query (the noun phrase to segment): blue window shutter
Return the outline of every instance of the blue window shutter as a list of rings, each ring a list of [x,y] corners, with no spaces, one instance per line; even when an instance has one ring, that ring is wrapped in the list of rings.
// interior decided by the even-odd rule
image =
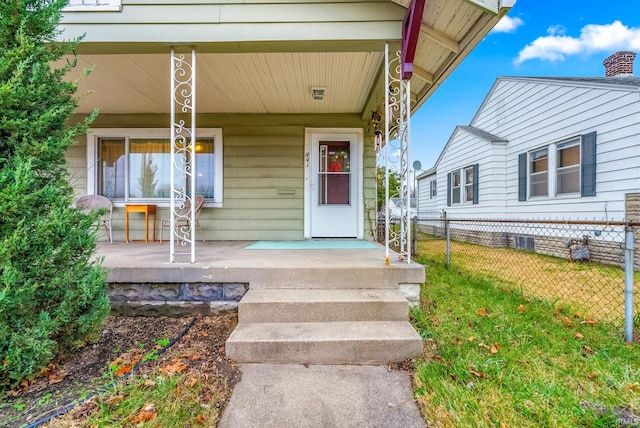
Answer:
[[[478,199],[479,193],[479,164],[474,164],[473,167],[473,204],[477,204],[479,203]]]
[[[527,201],[527,157],[528,159],[527,153],[521,153],[518,158],[518,201]]]
[[[581,196],[596,196],[596,131],[582,135],[581,142]]]
[[[451,206],[451,184],[452,174],[450,173],[448,173],[447,178],[447,206]]]

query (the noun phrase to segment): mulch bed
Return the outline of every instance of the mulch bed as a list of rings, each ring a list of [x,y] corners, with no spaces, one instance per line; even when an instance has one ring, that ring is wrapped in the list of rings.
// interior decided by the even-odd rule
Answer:
[[[71,355],[64,355],[45,369],[39,377],[15,390],[0,392],[0,426],[19,427],[31,424],[59,411],[75,401],[80,401],[104,389],[111,381],[108,367],[110,362],[134,353],[143,355],[161,347],[157,344],[177,339],[195,318],[183,318],[109,317],[103,326],[100,339],[84,346]],[[185,354],[197,354],[202,357],[189,363],[225,381],[230,389],[240,380],[240,373],[235,363],[225,357],[225,341],[237,324],[237,314],[206,317],[198,316],[190,329],[171,346],[163,350],[158,360],[150,360],[136,368],[142,371],[150,370],[153,366]]]

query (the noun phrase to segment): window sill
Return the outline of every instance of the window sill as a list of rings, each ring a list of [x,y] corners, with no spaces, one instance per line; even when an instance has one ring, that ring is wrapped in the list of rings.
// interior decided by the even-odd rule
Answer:
[[[155,205],[159,208],[170,208],[170,202],[166,201],[142,200],[138,200],[134,201],[126,201],[128,202],[120,201],[113,201],[113,208],[125,208],[126,205],[137,205],[135,204],[144,205]],[[203,208],[222,208],[224,203],[220,202],[205,201]]]
[[[89,4],[78,1],[71,0],[68,5],[61,11],[65,12],[122,12],[122,0],[111,0],[107,2],[100,2],[96,0],[94,4]]]

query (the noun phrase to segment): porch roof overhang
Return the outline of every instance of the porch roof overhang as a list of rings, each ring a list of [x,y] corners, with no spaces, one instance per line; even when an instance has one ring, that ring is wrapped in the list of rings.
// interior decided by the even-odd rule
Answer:
[[[402,22],[410,0],[359,2],[349,0],[301,2],[228,1],[219,3],[200,1],[173,3],[125,0],[120,11],[103,12],[87,6],[86,11],[69,11],[63,14],[60,38],[68,40],[85,34],[78,48],[79,64],[74,73],[80,74],[83,68],[93,67],[93,73],[81,83],[80,93],[91,91],[91,95],[81,99],[79,113],[88,113],[98,106],[102,114],[167,113],[170,105],[170,48],[187,53],[193,47],[198,52],[198,94],[196,110],[200,113],[229,114],[247,113],[262,114],[311,114],[336,113],[359,114],[365,121],[379,108],[384,95],[384,44],[390,41],[394,49],[399,49],[402,35]],[[510,5],[501,8],[498,0],[430,0],[425,6],[416,48],[411,86],[411,111],[418,109],[509,9]],[[314,101],[311,97],[311,87],[326,87],[325,101]],[[496,7],[487,7],[484,3],[495,3]]]

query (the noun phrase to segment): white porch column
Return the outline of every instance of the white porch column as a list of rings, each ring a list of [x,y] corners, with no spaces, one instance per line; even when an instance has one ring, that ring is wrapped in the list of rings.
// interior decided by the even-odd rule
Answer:
[[[171,48],[171,170],[170,225],[171,229],[170,250],[170,263],[176,262],[176,255],[190,256],[190,262],[195,264],[195,217],[196,137],[196,51],[192,48],[190,61],[182,54],[177,54]]]
[[[393,58],[389,58],[389,44],[385,48],[385,164],[386,175],[385,180],[385,201],[386,211],[385,215],[386,229],[385,233],[386,263],[389,263],[389,245],[399,249],[400,259],[411,263],[411,244],[410,193],[410,135],[409,131],[410,113],[410,80],[403,81],[401,77],[401,55],[399,50]],[[391,197],[399,197],[400,213],[400,218],[391,225],[388,205]],[[396,173],[400,181],[400,189],[389,190],[389,176],[391,172]]]

